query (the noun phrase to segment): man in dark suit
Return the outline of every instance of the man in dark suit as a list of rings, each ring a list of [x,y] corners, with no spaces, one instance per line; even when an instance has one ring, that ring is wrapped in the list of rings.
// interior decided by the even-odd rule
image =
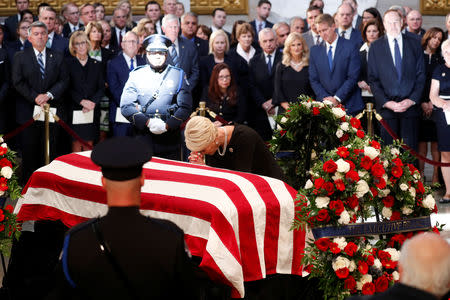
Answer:
[[[5,134],[7,127],[7,122],[9,107],[7,101],[6,101],[10,78],[10,69],[7,51],[4,49],[0,48],[0,134]]]
[[[368,74],[369,84],[374,95],[377,112],[381,114],[385,120],[398,136],[403,139],[406,144],[417,150],[417,132],[420,102],[425,80],[425,73],[423,55],[423,51],[418,40],[401,33],[402,19],[399,13],[395,10],[389,10],[385,13],[383,23],[386,30],[386,35],[373,43],[370,48],[368,62]],[[386,144],[391,144],[393,139],[383,127],[381,129],[381,136]]]
[[[415,10],[412,10],[407,14],[406,19],[407,24],[406,31],[407,31],[418,36],[421,40],[426,31],[422,28],[422,23],[423,21],[422,16],[419,11]]]
[[[306,14],[307,16],[306,20],[308,25],[310,29],[302,35],[310,50],[312,48],[311,47],[315,45],[319,45],[323,43],[323,39],[322,39],[317,31],[315,24],[315,18],[319,15],[323,13],[322,9],[316,6],[310,6],[307,10]]]
[[[267,0],[259,0],[258,3],[256,10],[257,15],[256,16],[255,20],[251,21],[250,24],[253,28],[255,33],[255,36],[253,42],[258,45],[258,36],[260,31],[265,28],[272,28],[274,24],[267,20],[270,14],[271,8],[271,2]]]
[[[95,21],[96,16],[95,13],[95,9],[93,5],[89,3],[85,3],[79,7],[80,15],[80,21],[85,27],[89,22],[94,21]]]
[[[24,10],[27,10],[29,6],[29,0],[16,0],[16,6],[18,13],[9,17],[5,20],[5,39],[11,41],[15,41],[17,38],[17,31],[18,23],[21,19],[20,13]]]
[[[62,14],[67,21],[67,23],[63,25],[62,35],[67,38],[69,38],[72,32],[79,30],[83,30],[84,29],[84,25],[80,23],[80,13],[77,5],[71,2],[66,4],[62,7]]]
[[[110,43],[110,49],[115,49],[113,50],[120,51],[121,49],[121,44],[124,34],[129,31],[132,30],[126,26],[127,16],[127,15],[126,11],[120,8],[116,8],[115,10],[114,8],[113,19],[114,25],[111,29],[112,33]]]
[[[168,63],[183,70],[186,75],[186,78],[189,85],[189,91],[191,91],[197,84],[199,80],[199,66],[197,49],[193,42],[178,36],[180,29],[179,18],[175,15],[167,15],[163,17],[162,28],[165,35],[168,38],[172,41],[172,46],[169,47],[169,56]]]
[[[113,136],[132,136],[132,125],[121,115],[120,108],[120,100],[124,86],[129,77],[129,73],[137,67],[146,64],[145,60],[140,56],[136,56],[138,49],[138,38],[136,34],[130,31],[125,34],[122,43],[123,52],[108,62],[107,69],[107,82],[112,95],[112,101],[110,101],[109,120],[112,125]]]
[[[200,57],[208,55],[209,49],[208,42],[204,40],[197,37],[196,34],[198,26],[198,17],[195,13],[191,12],[187,12],[181,16],[181,36],[193,42],[197,48],[199,56]]]
[[[344,3],[339,6],[337,12],[337,16],[339,27],[337,28],[337,32],[339,36],[351,41],[356,44],[359,48],[363,43],[361,32],[357,29],[353,28],[352,25],[353,16],[355,13],[354,8],[348,4]]]
[[[95,218],[71,228],[64,238],[64,245],[59,264],[60,275],[56,283],[57,288],[51,293],[50,299],[143,299],[147,298],[158,299],[199,299],[193,264],[191,260],[189,251],[185,245],[183,231],[172,222],[143,216],[139,211],[141,203],[141,191],[146,177],[143,171],[143,164],[151,160],[152,152],[148,145],[134,138],[128,137],[117,137],[105,141],[97,145],[92,152],[91,158],[94,163],[101,167],[102,173],[101,184],[106,193],[106,199],[108,207],[106,215],[100,218]]]
[[[220,8],[215,8],[212,13],[212,24],[210,28],[212,32],[216,31],[220,29],[222,29],[227,35],[230,42],[231,40],[231,34],[222,27],[226,24],[226,21],[227,15],[224,9],[219,7]]]
[[[68,85],[68,74],[62,53],[46,48],[48,36],[47,28],[44,23],[38,21],[31,24],[30,26],[28,39],[33,46],[17,53],[14,60],[12,72],[12,79],[13,85],[17,91],[22,97],[16,99],[16,119],[19,124],[23,124],[32,118],[35,113],[39,113],[42,106],[47,103],[52,107],[56,109],[56,115],[63,102],[62,96]],[[44,165],[44,145],[43,122],[37,121],[22,132],[21,136],[22,156],[22,168],[23,175],[22,182],[26,182],[31,175],[33,171]],[[57,133],[55,126],[51,126],[50,144],[51,156],[55,156]]]
[[[272,28],[265,28],[260,31],[259,36],[259,43],[263,52],[256,55],[250,60],[249,67],[249,84],[251,99],[248,104],[248,125],[258,132],[262,138],[266,141],[270,140],[272,136],[272,130],[268,118],[268,114],[273,114],[272,107],[272,98],[274,86],[274,81],[275,67],[280,60],[281,62],[282,54],[276,50],[276,35]]]
[[[68,53],[68,39],[63,37],[59,35],[54,31],[56,26],[56,19],[57,15],[55,10],[51,6],[46,6],[41,8],[39,16],[39,21],[45,24],[47,28],[48,32],[48,38],[47,42],[46,47],[51,49],[55,51],[63,53],[67,55]]]
[[[160,4],[156,1],[152,0],[148,1],[145,7],[145,13],[146,17],[153,21],[155,25],[155,29],[157,34],[163,34],[163,33],[161,29],[161,25],[162,17]]]
[[[385,291],[371,296],[356,296],[347,299],[351,300],[360,300],[364,299],[377,300],[386,300],[409,299],[421,300],[442,299],[448,299],[448,294],[446,295],[450,290],[450,244],[443,238],[436,233],[426,232],[428,233],[419,234],[404,242],[400,251],[400,257],[398,263],[398,271],[393,279],[398,279],[399,275],[399,281]]]
[[[317,97],[318,102],[327,100],[335,105],[341,104],[345,107],[348,114],[355,115],[365,107],[361,96],[361,92],[357,85],[360,71],[360,64],[359,50],[354,43],[338,36],[336,32],[336,27],[333,17],[327,14],[322,14],[316,18],[315,23],[317,29],[323,40],[324,40],[326,45],[312,46],[310,54],[309,76],[311,85]]]

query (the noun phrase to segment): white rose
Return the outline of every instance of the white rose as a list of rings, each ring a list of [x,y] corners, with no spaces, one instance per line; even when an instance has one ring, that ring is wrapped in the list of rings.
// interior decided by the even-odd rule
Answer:
[[[306,183],[304,188],[307,189],[309,189],[313,187],[314,186],[311,180],[309,178],[308,181]]]
[[[350,265],[350,260],[342,256],[338,256],[332,263],[332,267],[334,271],[338,270],[342,268],[348,268]]]
[[[435,200],[432,194],[428,194],[422,202],[423,207],[430,209],[434,209],[435,205]]]
[[[358,290],[362,290],[363,285],[366,283],[372,282],[372,276],[369,274],[364,274],[366,275],[362,275],[362,277],[360,279],[356,284]]]
[[[347,173],[350,169],[350,164],[342,159],[343,158],[341,158],[336,161],[337,167],[337,171],[341,173]]]
[[[395,270],[392,274],[394,281],[398,281],[400,278],[400,276],[398,272],[396,271]]]
[[[374,262],[373,266],[377,269],[381,269],[382,268],[382,264],[381,262],[377,257],[374,261]]]
[[[400,188],[402,191],[406,191],[408,189],[408,185],[404,183],[401,183],[400,186]]]
[[[386,168],[389,166],[389,162],[386,160],[384,160],[383,163],[383,167]]]
[[[317,208],[326,208],[328,205],[330,201],[330,198],[328,197],[317,197],[315,201]]]
[[[282,129],[282,127],[278,124],[277,123],[276,130],[281,131]]]
[[[1,169],[0,174],[7,179],[10,179],[13,173],[13,170],[8,166],[6,166]]]
[[[339,138],[341,138],[343,136],[344,132],[340,129],[339,128],[336,132],[336,136]]]
[[[305,105],[308,109],[311,108],[311,102],[306,102]]]
[[[382,175],[382,177],[385,181],[387,184],[388,180],[388,176],[386,173]]]
[[[417,180],[421,178],[420,174],[418,172],[414,172],[414,173],[413,177]]]
[[[5,191],[1,191],[0,189],[0,196],[3,196],[5,193]]]
[[[324,100],[323,102],[324,104],[329,106],[333,106],[333,103],[332,102],[328,100]]]
[[[417,197],[416,196],[416,189],[414,187],[410,187],[409,190],[410,193],[413,198]]]
[[[391,248],[386,248],[384,251],[389,253],[391,256],[391,260],[394,261],[398,261],[400,257],[400,251],[395,250],[397,249]]]
[[[2,137],[0,137],[0,144],[4,142],[4,141]]]
[[[317,156],[315,151],[313,149],[311,152],[311,159],[315,159]]]
[[[370,158],[372,160],[378,156],[379,154],[379,150],[378,150],[374,148],[369,146],[365,146],[364,149],[364,154]]]
[[[380,192],[380,197],[382,193],[382,197],[385,197],[389,195],[390,194],[390,190],[389,189],[385,189],[381,191]]]
[[[400,154],[400,151],[396,148],[391,148],[391,154],[395,156]]]
[[[356,264],[352,259],[350,263],[348,270],[349,269],[350,272],[352,272],[357,268]]]
[[[405,215],[410,215],[413,211],[410,207],[404,206],[402,208],[402,213]]]
[[[333,243],[336,243],[341,250],[345,250],[344,249],[347,245],[347,243],[345,237],[338,237],[333,239]]]
[[[387,207],[383,207],[382,212],[382,216],[387,219],[391,219],[390,218],[392,215],[392,211],[391,209]]]
[[[340,129],[342,129],[344,131],[348,131],[349,127],[349,123],[347,122],[345,122],[340,125]]]
[[[367,244],[365,248],[367,251],[371,250],[372,249],[372,245],[371,244]]]
[[[365,177],[368,173],[367,171],[363,170],[364,171],[359,170],[358,173],[359,177],[361,178]]]
[[[359,198],[363,197],[368,191],[369,193],[369,187],[366,181],[362,180],[360,180],[357,182],[356,191],[356,196]]]
[[[286,123],[288,119],[287,118],[283,116],[280,121],[281,125],[282,124]]]
[[[335,181],[340,179],[344,179],[344,175],[342,173],[336,172],[335,175],[332,176],[332,179]]]
[[[338,118],[340,118],[346,115],[346,112],[340,108],[334,107],[332,109],[333,114]]]
[[[344,210],[341,214],[339,220],[338,218],[338,223],[341,224],[345,224],[343,225],[349,224],[350,220],[350,216],[348,212],[346,211],[348,210]]]
[[[321,108],[325,106],[322,102],[315,102],[317,103],[317,107]]]

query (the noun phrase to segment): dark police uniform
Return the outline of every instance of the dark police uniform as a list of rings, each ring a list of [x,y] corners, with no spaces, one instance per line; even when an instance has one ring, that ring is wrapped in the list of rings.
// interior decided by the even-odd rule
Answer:
[[[192,98],[188,82],[185,74],[182,69],[166,64],[163,69],[156,70],[149,63],[132,71],[122,93],[120,104],[122,115],[130,121],[135,127],[141,137],[145,137],[153,146],[153,151],[155,155],[173,159],[179,159],[180,139],[180,126],[189,116],[192,110]],[[161,118],[167,125],[168,131],[162,134],[154,134],[150,132],[146,124],[150,118]],[[156,39],[164,39],[164,42],[171,43],[166,38],[159,35],[151,35],[146,42],[151,43]]]
[[[183,231],[170,221],[155,219],[141,215],[137,207],[110,207],[105,217],[93,219],[74,227],[66,234],[60,260],[61,269],[64,274],[64,283],[47,298],[58,299],[197,299],[192,264],[185,247]],[[118,181],[128,180],[141,176],[142,164],[150,159],[151,155],[148,146],[137,139],[128,137],[117,137],[99,144],[92,152],[91,159],[102,168],[103,177]]]

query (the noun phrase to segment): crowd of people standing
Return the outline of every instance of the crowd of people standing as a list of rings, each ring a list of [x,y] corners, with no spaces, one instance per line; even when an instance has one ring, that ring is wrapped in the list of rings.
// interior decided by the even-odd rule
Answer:
[[[0,28],[0,133],[6,133],[32,118],[38,107],[48,102],[86,143],[70,137],[52,123],[52,156],[83,150],[111,136],[132,136],[136,130],[121,113],[121,95],[130,73],[147,63],[143,44],[145,39],[155,33],[165,35],[171,42],[168,62],[183,71],[192,100],[188,105],[193,112],[200,101],[206,101],[206,106],[220,116],[222,121],[214,120],[217,127],[229,122],[245,124],[254,129],[264,141],[271,140],[274,114],[281,113],[302,94],[337,105],[341,103],[352,116],[364,110],[365,103],[372,102],[391,128],[410,146],[425,155],[430,141],[433,159],[450,163],[448,139],[449,128],[443,112],[449,108],[446,87],[447,62],[445,48],[450,26],[450,15],[445,19],[446,32],[437,27],[424,30],[420,13],[407,7],[393,6],[382,15],[376,8],[368,8],[359,17],[357,0],[343,0],[333,16],[323,13],[324,3],[320,0],[312,0],[306,12],[306,19],[294,16],[289,23],[281,22],[274,24],[269,21],[272,4],[267,0],[258,1],[255,18],[252,22],[237,20],[229,33],[224,28],[228,16],[223,8],[213,9],[211,27],[199,24],[198,16],[192,12],[185,12],[182,4],[172,0],[164,0],[162,7],[155,0],[145,4],[145,16],[136,23],[129,0],[120,0],[110,20],[106,20],[104,4],[98,3],[78,5],[71,2],[63,5],[59,13],[47,3],[40,3],[35,15],[29,9],[29,0],[16,0],[17,14],[9,17]],[[37,122],[21,133],[14,144],[22,157],[24,182],[43,162],[42,122]],[[442,168],[447,189],[442,201],[450,201],[450,170]],[[376,128],[386,144],[393,140],[384,128]],[[438,168],[434,169],[432,182],[438,182]]]

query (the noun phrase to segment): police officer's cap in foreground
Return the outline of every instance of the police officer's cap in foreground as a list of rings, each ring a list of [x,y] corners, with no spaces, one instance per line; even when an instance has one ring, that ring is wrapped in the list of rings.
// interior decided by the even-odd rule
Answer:
[[[141,175],[143,164],[151,160],[152,154],[151,148],[145,143],[130,137],[114,137],[104,141],[95,146],[91,154],[91,159],[93,162],[101,167],[103,176],[108,179],[118,181],[124,181],[134,179]]]
[[[168,49],[172,44],[171,40],[166,37],[166,36],[159,34],[154,34],[144,39],[143,44],[143,45],[147,52],[154,51],[168,51]]]

